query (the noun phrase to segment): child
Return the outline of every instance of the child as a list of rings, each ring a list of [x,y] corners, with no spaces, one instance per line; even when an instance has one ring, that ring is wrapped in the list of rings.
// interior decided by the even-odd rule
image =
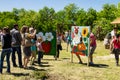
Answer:
[[[37,38],[37,40],[36,44],[38,52],[38,63],[40,66],[41,62],[41,58],[43,57],[43,53],[44,51],[41,44],[42,42],[43,41],[41,36]]]
[[[9,58],[10,60],[10,55],[12,51],[11,42],[12,44],[12,36],[10,34],[9,28],[8,27],[4,27],[3,30],[4,35],[1,37],[2,45],[2,51],[0,55],[0,73],[2,74],[3,69],[2,71],[3,67],[4,58],[6,55],[7,67],[7,73],[10,73],[10,62]]]

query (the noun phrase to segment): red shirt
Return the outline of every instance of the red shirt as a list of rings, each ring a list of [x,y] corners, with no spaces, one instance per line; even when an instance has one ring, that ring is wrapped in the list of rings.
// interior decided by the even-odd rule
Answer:
[[[93,33],[91,33],[90,36],[90,46],[96,46],[96,39]]]
[[[120,41],[118,41],[115,39],[113,40],[114,48],[116,49],[120,49]]]

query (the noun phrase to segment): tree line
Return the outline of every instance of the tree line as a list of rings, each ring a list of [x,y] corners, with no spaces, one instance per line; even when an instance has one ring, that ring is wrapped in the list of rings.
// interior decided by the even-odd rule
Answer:
[[[115,19],[115,18],[120,17],[120,3],[116,4],[118,5],[112,4],[104,4],[101,10],[99,11],[94,10],[96,9],[90,8],[87,11],[82,8],[77,7],[75,4],[70,4],[64,7],[64,9],[57,12],[52,8],[49,8],[45,6],[44,8],[39,10],[38,12],[33,10],[25,10],[24,8],[20,9],[13,8],[13,10],[11,12],[9,11],[0,12],[0,28],[4,27],[5,26],[9,26],[11,29],[16,22],[18,24],[20,28],[24,25],[26,25],[34,27],[39,31],[53,31],[57,30],[61,32],[63,31],[70,30],[71,26],[75,25],[80,26],[91,26],[91,30],[97,35],[98,39],[103,39],[103,36],[107,34],[110,30],[111,31],[114,25],[112,25],[109,23]]]

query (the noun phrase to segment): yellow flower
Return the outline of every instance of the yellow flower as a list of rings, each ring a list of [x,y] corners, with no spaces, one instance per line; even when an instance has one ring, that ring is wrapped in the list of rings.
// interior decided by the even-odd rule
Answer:
[[[82,37],[87,37],[88,33],[88,28],[82,28]]]

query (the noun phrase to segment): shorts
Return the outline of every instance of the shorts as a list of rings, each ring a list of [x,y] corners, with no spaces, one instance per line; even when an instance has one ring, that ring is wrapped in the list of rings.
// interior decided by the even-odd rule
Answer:
[[[96,46],[90,46],[90,54],[91,56],[94,52],[96,48]]]
[[[31,47],[23,47],[24,56],[29,57],[31,56]]]

